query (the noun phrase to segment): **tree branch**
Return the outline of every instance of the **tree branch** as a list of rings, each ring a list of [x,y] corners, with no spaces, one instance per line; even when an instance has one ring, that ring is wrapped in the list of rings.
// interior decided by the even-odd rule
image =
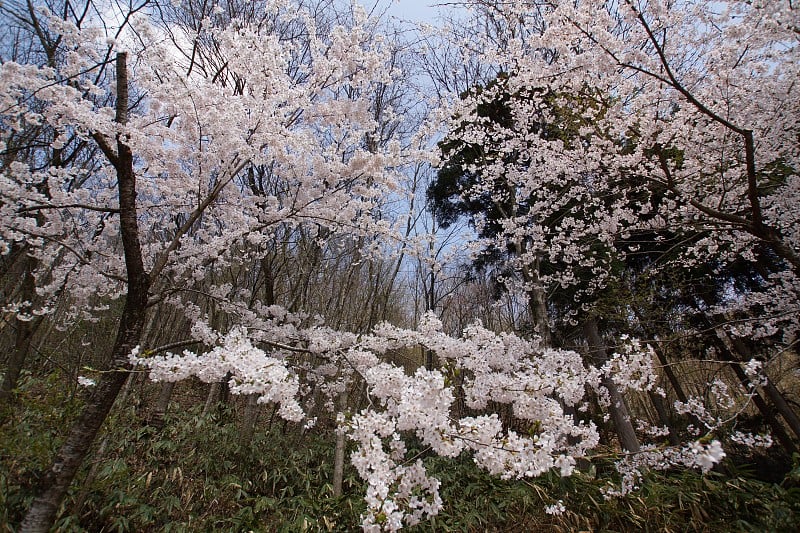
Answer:
[[[52,209],[76,208],[108,213],[118,213],[120,212],[119,208],[101,207],[75,203],[77,204],[53,205],[38,205],[22,208],[17,211],[20,213],[24,213],[34,211]]]

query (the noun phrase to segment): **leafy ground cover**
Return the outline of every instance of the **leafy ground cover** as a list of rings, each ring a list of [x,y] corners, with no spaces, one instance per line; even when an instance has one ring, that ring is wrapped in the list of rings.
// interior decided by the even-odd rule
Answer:
[[[262,424],[249,443],[242,443],[236,403],[204,418],[196,402],[183,401],[175,403],[160,430],[146,424],[146,416],[133,400],[116,409],[96,447],[95,461],[86,465],[72,488],[57,521],[57,531],[358,531],[364,487],[352,468],[346,469],[343,497],[333,498],[333,438],[323,429],[304,433],[282,424]],[[415,531],[781,531],[796,531],[800,525],[800,469],[797,464],[778,482],[759,480],[760,468],[728,460],[704,477],[690,470],[652,473],[644,479],[640,490],[624,498],[605,499],[602,490],[612,478],[612,468],[600,461],[565,479],[553,473],[531,480],[500,480],[477,469],[470,458],[450,460],[419,452],[432,473],[441,480],[444,509],[435,519],[410,530]],[[75,416],[83,401],[81,390],[59,391],[60,377],[53,375],[46,378],[26,378],[19,390],[18,403],[13,410],[4,412],[0,435],[0,522],[3,531],[14,531],[31,500],[71,418]],[[564,505],[562,514],[547,514],[547,507]]]

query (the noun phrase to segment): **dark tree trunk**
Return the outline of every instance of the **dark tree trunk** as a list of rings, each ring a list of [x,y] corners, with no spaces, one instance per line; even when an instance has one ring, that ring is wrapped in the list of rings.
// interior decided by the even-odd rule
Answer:
[[[654,351],[662,367],[664,372],[674,391],[678,400],[683,403],[687,403],[687,397],[680,382],[668,361],[666,356],[662,350],[657,346],[653,346]]]
[[[638,452],[640,448],[625,400],[614,381],[606,375],[602,380],[603,386],[608,390],[610,402],[609,411],[622,447],[626,452]],[[593,317],[585,321],[583,327],[592,357],[599,367],[608,360],[607,349],[599,334],[597,323]]]
[[[785,398],[783,394],[772,382],[768,377],[763,387],[764,391],[778,411],[782,416],[794,434],[800,439],[800,420]]]
[[[68,489],[112,407],[130,372],[129,356],[134,348],[139,345],[144,326],[149,287],[149,280],[144,268],[138,230],[136,206],[136,182],[133,167],[133,156],[123,137],[118,135],[115,153],[107,139],[98,135],[94,137],[115,169],[118,178],[120,229],[127,273],[127,294],[111,356],[110,368],[103,373],[96,388],[56,456],[52,466],[46,475],[42,491],[34,500],[20,528],[20,532],[46,532],[52,527]],[[127,124],[128,92],[126,53],[118,53],[116,58],[117,90],[116,123]]]
[[[655,341],[651,345],[657,357],[665,375],[670,383],[675,393],[678,400],[683,403],[687,403],[687,397],[679,380],[668,360],[666,354]],[[643,312],[638,308],[634,306],[633,311],[641,326],[645,338],[656,338],[646,327],[647,321],[643,316]]]
[[[668,428],[669,432],[668,436],[670,444],[675,445],[679,444],[680,440],[675,429],[673,422],[670,416],[663,397],[651,390],[648,393],[650,399],[657,413],[660,423]]]
[[[770,426],[772,433],[781,444],[786,452],[790,455],[798,451],[794,443],[772,411],[766,402],[757,391],[754,384],[752,383],[739,363],[731,361],[729,365],[739,380],[745,390],[750,394],[754,404],[762,415],[767,424]]]
[[[335,441],[334,468],[332,484],[333,486],[333,497],[339,497],[343,495],[343,489],[344,462],[346,447],[346,437],[344,432],[337,431]],[[338,399],[340,413],[346,413],[348,405],[348,385],[346,385],[344,390]]]
[[[709,330],[713,330],[715,335],[715,345],[720,351],[724,358],[728,360],[730,367],[739,380],[746,392],[751,395],[753,402],[766,421],[774,435],[790,455],[798,449],[767,403],[758,392],[755,386],[746,374],[740,363],[740,355],[750,354],[748,349],[745,353],[737,355],[739,351],[746,349],[745,344],[740,341],[738,348],[724,330],[719,326],[715,324],[713,319],[706,315],[701,315],[704,324]]]
[[[5,278],[8,273],[12,270],[20,259],[28,254],[29,248],[27,245],[18,243],[13,243],[9,252],[0,258],[0,279]]]
[[[789,427],[796,436],[800,439],[800,419],[785,399],[783,395],[767,376],[764,381],[762,388],[766,395],[770,400],[779,414],[783,417]],[[748,361],[753,358],[752,352],[746,343],[740,338],[731,338],[726,332],[717,327],[717,334],[720,339],[727,349],[731,351],[731,359],[743,362]]]
[[[523,267],[522,272],[524,281],[532,286],[532,289],[527,292],[528,306],[535,332],[540,338],[540,343],[542,347],[547,348],[552,347],[552,334],[549,323],[549,316],[547,310],[547,298],[545,289],[542,285],[540,279],[540,260],[538,256],[531,267]],[[517,250],[520,255],[524,252],[524,245],[518,245]]]
[[[9,404],[13,399],[13,391],[16,387],[30,349],[32,339],[43,319],[40,315],[30,320],[22,320],[14,317],[15,339],[14,347],[10,354],[0,390],[0,402]],[[35,298],[35,280],[33,274],[36,262],[33,257],[26,255],[21,259],[22,281],[20,291],[19,300],[33,302]]]
[[[82,487],[76,498],[72,510],[72,514],[80,518],[83,506],[91,490],[93,484],[99,472],[104,460],[107,449],[108,451],[109,437],[107,434],[98,447],[92,458],[92,463],[88,473],[82,481]],[[138,374],[130,374],[118,396],[117,403],[124,404],[135,380]]]
[[[33,502],[20,528],[20,532],[47,532],[56,520],[59,508],[74,477],[84,460],[90,447],[109,412],[119,391],[127,378],[127,371],[110,371],[103,376],[77,422],[73,426],[65,442],[60,449],[51,468],[44,478],[44,489]]]
[[[208,393],[204,407],[201,416],[204,418],[211,415],[212,411],[216,406],[219,401],[221,389],[221,382],[214,382],[210,384]]]

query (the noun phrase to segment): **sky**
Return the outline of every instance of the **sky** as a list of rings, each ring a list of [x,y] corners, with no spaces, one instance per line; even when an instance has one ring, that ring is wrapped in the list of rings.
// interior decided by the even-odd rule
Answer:
[[[378,5],[385,5],[389,4],[388,15],[407,20],[418,22],[423,22],[434,23],[438,10],[437,4],[441,3],[446,0],[381,0]],[[365,6],[369,3],[365,1]]]

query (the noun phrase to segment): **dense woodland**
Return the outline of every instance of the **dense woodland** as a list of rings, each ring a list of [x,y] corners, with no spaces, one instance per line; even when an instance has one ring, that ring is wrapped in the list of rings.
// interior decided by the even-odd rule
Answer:
[[[397,531],[576,531],[796,531],[800,526],[800,364],[800,7],[793,1],[595,0],[478,0],[442,5],[435,25],[414,25],[388,15],[388,5],[328,0],[12,0],[0,4],[0,531]]]

